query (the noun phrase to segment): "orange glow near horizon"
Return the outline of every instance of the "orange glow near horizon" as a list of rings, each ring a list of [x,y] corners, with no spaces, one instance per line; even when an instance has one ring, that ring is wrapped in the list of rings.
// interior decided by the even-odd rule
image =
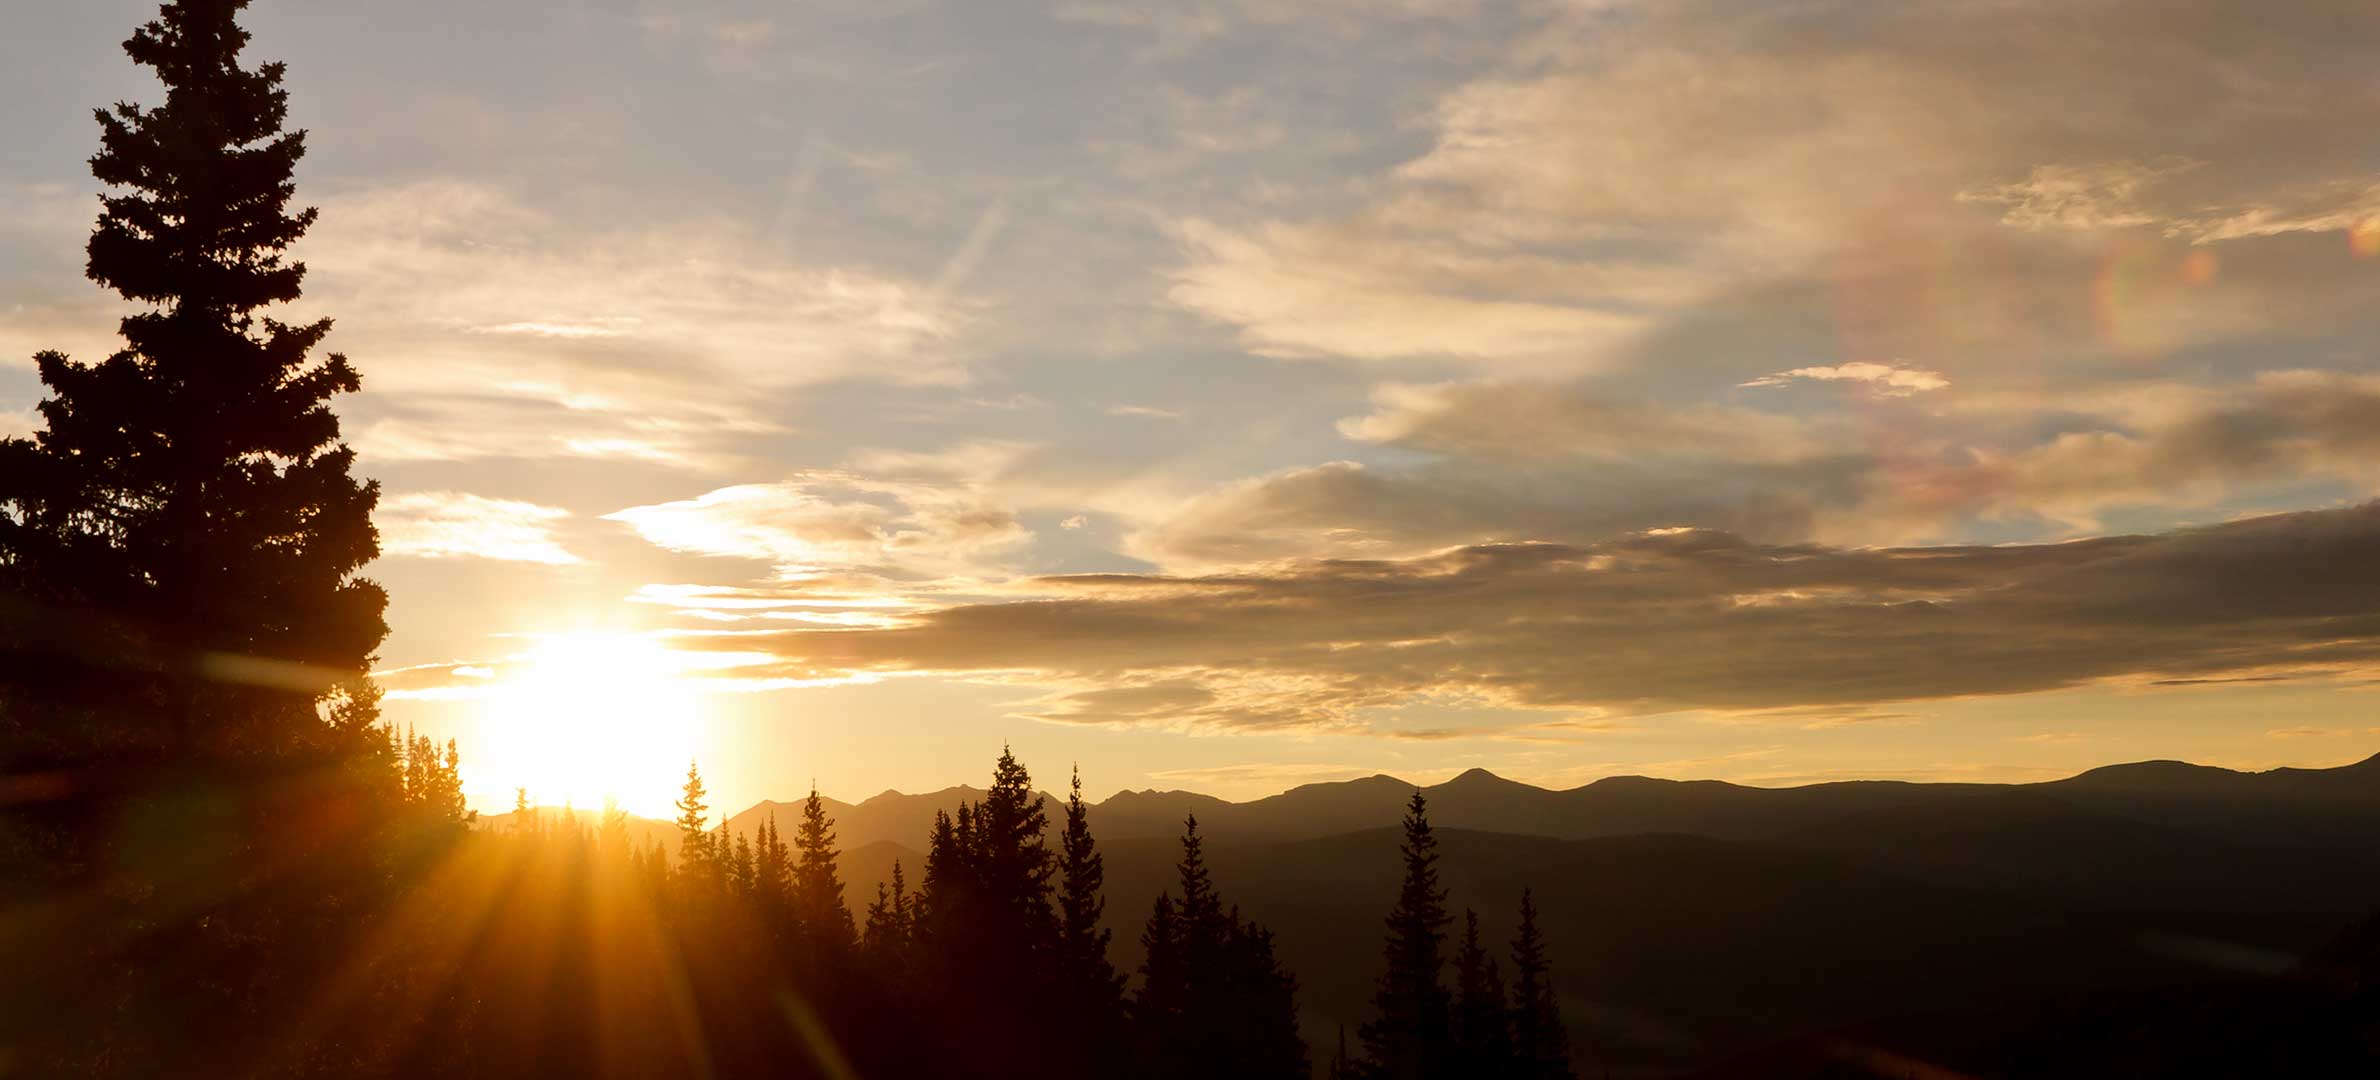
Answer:
[[[491,689],[482,718],[481,762],[464,761],[474,803],[510,807],[513,789],[525,787],[533,804],[598,809],[608,796],[630,813],[665,819],[674,815],[674,803],[702,723],[701,694],[684,676],[683,660],[650,636],[609,632],[577,632],[540,637]]]

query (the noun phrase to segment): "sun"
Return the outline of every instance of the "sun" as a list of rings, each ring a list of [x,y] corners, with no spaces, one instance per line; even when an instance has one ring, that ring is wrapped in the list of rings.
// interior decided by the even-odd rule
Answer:
[[[632,814],[668,818],[690,756],[695,752],[700,714],[699,693],[683,677],[687,664],[652,637],[626,633],[578,632],[540,636],[533,647],[514,657],[488,695],[482,723],[484,766],[473,770],[486,787],[499,790],[508,808],[514,788],[525,788],[535,804],[597,809],[610,797]]]

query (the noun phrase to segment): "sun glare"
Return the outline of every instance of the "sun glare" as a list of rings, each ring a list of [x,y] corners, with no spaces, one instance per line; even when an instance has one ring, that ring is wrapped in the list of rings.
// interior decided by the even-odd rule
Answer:
[[[631,813],[669,818],[679,782],[696,745],[699,704],[694,686],[681,678],[684,666],[676,655],[651,638],[632,634],[588,632],[542,636],[534,647],[519,655],[490,695],[483,723],[485,764],[475,778],[508,806],[513,788],[525,788],[535,804],[596,809],[610,796]]]

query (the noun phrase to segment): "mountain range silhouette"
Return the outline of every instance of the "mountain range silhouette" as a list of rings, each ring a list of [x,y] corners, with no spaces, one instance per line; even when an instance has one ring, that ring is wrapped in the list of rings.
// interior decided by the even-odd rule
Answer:
[[[1534,887],[1581,1055],[1624,1071],[1723,1068],[1726,1074],[1832,1075],[1842,1056],[1787,1049],[1814,1032],[1859,1031],[1864,1042],[1898,1040],[1886,1059],[1924,1062],[1965,1053],[1980,1072],[2006,1071],[1991,1055],[2079,1008],[2143,1009],[2142,1001],[2195,1002],[2288,975],[2345,926],[2380,909],[2380,755],[2342,768],[2243,772],[2165,760],[2116,765],[2029,785],[1853,781],[1780,788],[1628,776],[1552,791],[1475,769],[1424,790],[1442,841],[1442,870],[1457,907],[1477,907],[1487,932],[1502,939],[1521,888]],[[1284,961],[1303,976],[1304,1023],[1318,1045],[1363,1018],[1382,916],[1395,894],[1397,818],[1416,785],[1383,775],[1310,785],[1242,803],[1186,791],[1122,791],[1092,806],[1091,823],[1108,858],[1107,896],[1120,968],[1138,964],[1134,925],[1170,877],[1183,815],[1195,812],[1218,880],[1231,883],[1229,900],[1280,932]],[[855,907],[902,861],[914,879],[933,814],[982,795],[964,786],[915,795],[888,791],[852,805],[829,800]],[[762,801],[729,819],[736,832],[796,820],[798,803]],[[636,842],[674,842],[674,825],[636,820]],[[2049,998],[2081,999],[2060,1012],[2025,1006]]]

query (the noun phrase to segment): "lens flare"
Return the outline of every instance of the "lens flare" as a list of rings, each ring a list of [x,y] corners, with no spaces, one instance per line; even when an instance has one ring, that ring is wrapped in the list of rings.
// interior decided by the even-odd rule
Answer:
[[[2369,258],[2380,255],[2380,216],[2364,219],[2348,229],[2348,237],[2351,251],[2357,258]]]

